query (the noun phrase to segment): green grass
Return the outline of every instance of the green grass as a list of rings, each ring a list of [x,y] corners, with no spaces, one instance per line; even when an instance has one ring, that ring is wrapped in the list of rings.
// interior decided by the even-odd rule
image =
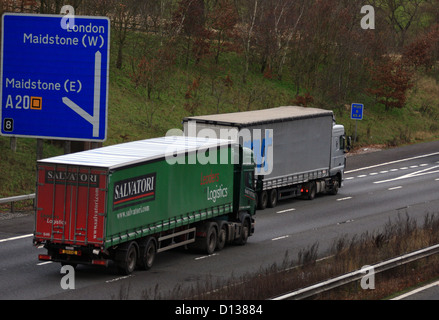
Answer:
[[[393,109],[386,112],[383,105],[377,104],[369,97],[364,97],[363,101],[365,104],[364,119],[358,122],[357,135],[358,133],[358,141],[357,146],[362,146],[374,144],[378,144],[390,147],[418,142],[429,141],[439,138],[439,127],[438,123],[439,115],[439,85],[436,80],[427,76],[420,76],[415,87],[409,92],[406,106],[402,109]],[[348,135],[353,136],[355,131],[355,121],[350,119],[350,107],[346,106],[343,112],[336,112],[337,118],[337,122],[344,124]]]
[[[159,91],[153,91],[151,100],[147,99],[146,89],[141,87],[136,88],[129,75],[130,71],[129,52],[126,52],[124,69],[119,70],[114,67],[114,51],[113,49],[110,73],[108,128],[107,139],[103,145],[113,144],[165,135],[168,130],[174,128],[182,129],[181,119],[191,114],[184,104],[197,105],[192,114],[207,114],[253,110],[292,104],[295,98],[296,90],[286,76],[283,81],[264,78],[259,71],[250,69],[246,84],[242,80],[242,64],[236,53],[222,54],[219,66],[206,60],[197,65],[192,60],[188,66],[176,65],[162,79]],[[383,106],[375,104],[374,98],[360,94],[355,101],[347,101],[343,107],[333,107],[338,123],[345,125],[347,134],[353,136],[356,122],[350,119],[350,102],[360,102],[365,104],[364,120],[358,122],[358,146],[377,144],[389,146],[432,140],[439,137],[439,86],[435,79],[424,75],[419,77],[417,84],[411,91],[405,109],[385,112]],[[35,180],[36,140],[20,138],[17,143],[17,152],[10,150],[10,137],[0,137],[0,197],[4,197],[35,192]],[[45,140],[43,157],[48,157],[64,153],[62,143]],[[196,78],[200,86],[192,94],[191,100],[184,97]],[[227,75],[232,82],[230,86],[223,85]],[[315,101],[323,101],[322,97],[316,97]]]

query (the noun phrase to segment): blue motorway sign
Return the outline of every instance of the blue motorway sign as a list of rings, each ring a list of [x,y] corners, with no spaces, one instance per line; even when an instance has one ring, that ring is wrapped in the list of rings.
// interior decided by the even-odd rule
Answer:
[[[363,118],[364,105],[363,104],[353,103],[351,106],[351,119],[356,120],[362,120]]]
[[[76,16],[66,21],[64,16],[57,15],[19,14],[5,13],[2,19],[2,57],[0,125],[2,135],[73,140],[102,141],[106,139],[107,125],[110,31],[109,19],[105,17],[88,17]]]

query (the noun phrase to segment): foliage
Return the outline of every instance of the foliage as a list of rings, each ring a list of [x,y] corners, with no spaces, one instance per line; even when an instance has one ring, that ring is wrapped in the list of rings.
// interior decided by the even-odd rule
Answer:
[[[372,80],[372,87],[367,89],[368,93],[375,95],[377,101],[385,106],[385,110],[388,111],[392,108],[403,108],[406,101],[406,93],[413,85],[411,82],[413,75],[411,71],[404,64],[400,59],[389,57],[384,57],[378,64],[371,61],[368,62]]]
[[[376,8],[376,30],[362,30],[360,22],[362,18],[361,9],[366,3],[360,0],[111,0],[4,0],[0,4],[0,12],[57,13],[63,5],[73,5],[76,15],[107,16],[111,19],[111,44],[108,137],[105,145],[166,134],[169,128],[181,127],[181,119],[189,115],[243,111],[295,104],[334,110],[339,124],[344,124],[348,134],[353,134],[353,125],[348,116],[351,102],[365,102],[365,119],[357,125],[360,144],[377,143],[389,146],[437,137],[439,108],[436,101],[439,77],[437,72],[439,53],[439,1],[377,0],[367,1]],[[9,160],[0,169],[7,180],[21,180],[22,176],[10,176],[18,167],[33,168],[33,155],[25,159],[26,166],[22,165],[21,152],[9,154],[7,138],[1,138],[0,153]],[[3,195],[22,194],[21,190],[34,191],[33,173],[31,169],[21,174],[27,181],[22,183],[0,181],[0,191]],[[19,139],[19,148],[34,150],[33,141]],[[63,153],[60,147],[56,152]]]

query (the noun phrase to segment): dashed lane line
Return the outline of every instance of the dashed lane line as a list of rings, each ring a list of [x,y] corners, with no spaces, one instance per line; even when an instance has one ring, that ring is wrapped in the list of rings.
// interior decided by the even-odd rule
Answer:
[[[27,238],[31,237],[34,235],[32,234],[28,234],[26,235],[18,236],[5,239],[0,239],[0,243],[11,241]]]

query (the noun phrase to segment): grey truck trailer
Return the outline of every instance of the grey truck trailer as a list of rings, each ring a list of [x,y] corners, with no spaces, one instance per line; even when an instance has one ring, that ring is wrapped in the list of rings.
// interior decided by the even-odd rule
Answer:
[[[291,106],[284,106],[275,108],[252,111],[189,117],[183,119],[184,135],[193,136],[236,140],[240,144],[253,150],[256,164],[255,173],[255,189],[257,193],[259,209],[276,206],[278,200],[299,197],[311,200],[319,193],[337,194],[338,190],[342,185],[344,169],[346,164],[345,152],[346,140],[344,126],[335,124],[334,113],[329,110]]]

